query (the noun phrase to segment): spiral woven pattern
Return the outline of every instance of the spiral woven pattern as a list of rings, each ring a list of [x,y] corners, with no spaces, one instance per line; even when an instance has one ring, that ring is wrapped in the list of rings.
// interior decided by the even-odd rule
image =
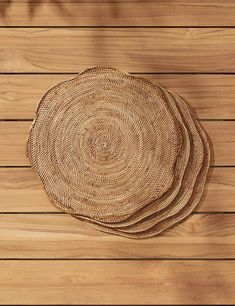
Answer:
[[[194,117],[191,111],[181,98],[162,87],[145,80],[111,68],[96,67],[87,70],[72,79],[56,85],[45,94],[38,106],[35,119],[30,130],[27,145],[27,155],[33,168],[39,176],[50,200],[59,209],[70,214],[100,230],[133,238],[144,238],[158,234],[184,218],[193,210],[200,200],[208,171],[210,155],[207,138],[203,130]]]

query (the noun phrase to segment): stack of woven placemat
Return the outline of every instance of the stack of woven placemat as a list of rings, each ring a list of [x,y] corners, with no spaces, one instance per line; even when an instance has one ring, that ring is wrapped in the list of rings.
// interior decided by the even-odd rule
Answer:
[[[44,96],[38,106],[35,119],[30,130],[27,145],[27,155],[33,168],[39,176],[50,201],[59,209],[90,224],[99,230],[133,238],[144,238],[158,234],[183,219],[191,213],[201,198],[209,166],[209,145],[205,133],[182,98],[160,86],[149,81],[111,68],[96,67],[86,70],[75,77],[51,88]]]

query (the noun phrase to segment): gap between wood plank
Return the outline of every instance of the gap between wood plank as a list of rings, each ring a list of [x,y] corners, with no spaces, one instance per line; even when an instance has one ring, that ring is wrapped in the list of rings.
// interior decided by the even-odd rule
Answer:
[[[29,165],[0,165],[0,168],[14,168],[12,169],[17,168],[31,168],[31,166]],[[235,166],[235,165],[210,165],[210,168],[234,168]]]
[[[183,258],[167,258],[169,257],[163,258],[150,258],[135,258],[137,257],[129,258],[91,258],[87,257],[89,258],[0,258],[0,261],[10,261],[15,260],[20,261],[24,260],[33,261],[69,261],[67,260],[74,261],[234,261],[235,257],[233,258],[193,258],[189,257]]]
[[[62,212],[61,211],[55,212],[48,212],[44,211],[46,212],[0,212],[0,215],[35,215],[39,214],[40,215],[46,214],[55,215],[68,215],[68,213]],[[198,214],[205,215],[213,215],[218,214],[216,215],[224,214],[228,215],[229,214],[235,214],[235,211],[210,211],[206,212],[206,211],[199,212],[195,211],[196,212],[192,212],[191,215],[200,215]]]
[[[138,75],[136,74],[143,75],[141,74],[146,75],[179,75],[235,75],[235,72],[190,72],[184,71],[186,72],[127,72],[130,74]],[[0,75],[75,75],[79,74],[79,70],[78,72],[34,72],[1,72],[0,70]]]
[[[182,29],[193,28],[208,29],[212,28],[213,29],[224,29],[231,28],[231,29],[235,28],[235,25],[221,26],[198,26],[200,25],[195,26],[191,25],[185,26],[153,26],[155,25],[150,26],[138,25],[139,26],[124,25],[108,26],[102,25],[98,26],[98,25],[94,26],[90,25],[84,25],[78,26],[74,25],[62,26],[55,25],[51,26],[25,26],[21,25],[23,26],[0,26],[0,28],[6,29],[10,28],[11,29],[32,28],[32,29],[36,28],[37,29],[48,29],[52,28],[63,29],[69,28],[70,29],[98,29],[113,29],[111,28],[118,29],[126,29],[124,28],[131,29],[136,29],[134,28],[141,29],[166,29],[175,29],[173,28]]]
[[[32,119],[16,119],[12,118],[14,119],[0,119],[0,122],[31,122],[34,120]],[[219,121],[217,122],[226,121],[235,121],[235,119],[217,119],[211,118],[213,119],[202,118],[204,119],[198,119],[196,120],[204,122],[206,121],[210,121],[214,122]]]

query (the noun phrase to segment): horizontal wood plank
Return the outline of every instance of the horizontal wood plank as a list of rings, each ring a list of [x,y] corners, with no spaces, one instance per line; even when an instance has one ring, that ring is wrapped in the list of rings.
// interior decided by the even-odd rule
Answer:
[[[25,122],[17,121],[19,122],[0,121],[0,166],[17,166],[29,165],[27,158],[26,160],[25,148],[27,137],[31,123],[32,122]],[[202,124],[208,134],[210,139],[212,143],[212,158],[211,165],[235,165],[235,121],[203,121]]]
[[[28,165],[29,163],[26,157],[26,143],[28,135],[29,130],[32,122],[0,122],[0,166],[11,165]]]
[[[50,202],[45,193],[41,183],[35,172],[30,168],[0,168],[0,212],[59,212]],[[235,212],[235,206],[234,209]]]
[[[29,168],[0,168],[0,212],[59,212],[50,202],[45,193],[41,183],[35,172]],[[205,192],[197,211],[202,212],[235,212],[235,168],[211,168],[209,173],[208,182],[206,185]]]
[[[5,305],[14,304],[48,305],[52,304],[65,305],[75,304],[79,305],[90,304],[108,305],[112,304],[119,305],[133,304],[146,305],[193,304],[197,305],[214,304],[233,304],[235,300],[234,282],[235,276],[235,262],[224,261],[190,261],[186,262],[178,261],[57,261],[8,261],[1,264],[0,269],[0,303]]]
[[[86,224],[76,219],[69,215],[57,214],[49,215],[45,214],[31,215],[27,214],[23,215],[6,215],[0,215],[0,258],[77,258],[167,258],[235,258],[235,214],[201,214],[193,215],[185,221],[157,237],[149,239],[137,240],[129,239],[99,232]]]
[[[185,98],[195,110],[200,119],[235,119],[235,105],[234,101],[235,91],[235,75],[182,75],[160,74],[158,75],[138,75],[150,80],[155,83],[159,83]],[[64,81],[75,76],[75,74],[67,75],[59,75],[54,74],[50,75],[0,75],[0,119],[33,119],[36,107],[41,98],[46,91],[57,83]]]
[[[229,28],[124,28],[120,29],[116,28],[96,28],[91,29],[85,28],[14,28],[10,29],[0,28],[1,41],[0,64],[0,72],[78,72],[92,66],[114,66],[122,70],[134,72],[235,72],[235,28]]]
[[[156,1],[152,0],[130,1],[125,0],[111,1],[112,0],[80,1],[67,0],[59,1],[26,1],[5,1],[0,2],[0,25],[23,26],[64,26],[68,25],[89,26],[101,26],[132,25],[137,26],[141,25],[162,26],[215,26],[234,26],[235,14],[235,5],[233,0],[207,0],[203,1],[189,0],[182,1],[178,0],[161,0]]]

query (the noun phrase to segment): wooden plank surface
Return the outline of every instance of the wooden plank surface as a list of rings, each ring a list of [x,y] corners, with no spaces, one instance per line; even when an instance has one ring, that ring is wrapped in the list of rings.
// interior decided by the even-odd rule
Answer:
[[[0,220],[0,305],[132,305],[180,305],[235,304],[235,125],[235,2],[231,0],[157,0],[120,0],[116,1],[106,0],[75,0],[44,1],[38,0],[0,1]],[[212,142],[212,164],[221,167],[211,167],[203,198],[196,212],[180,224],[152,239],[134,240],[103,233],[68,215],[60,212],[49,202],[39,180],[25,157],[25,144],[37,103],[48,88],[91,66],[111,66],[140,75],[165,86],[185,98],[195,110]],[[217,121],[227,119],[234,121]]]
[[[1,258],[32,258],[36,259],[41,258],[49,258],[53,259],[66,258],[114,258],[118,259],[123,258],[201,258],[235,258],[235,214],[194,214],[185,221],[159,236],[151,239],[135,240],[99,232],[86,224],[76,219],[69,215],[57,214],[25,214],[10,215],[4,214],[0,216],[0,250]]]
[[[0,122],[0,166],[11,165],[24,165],[29,164],[26,158],[26,143],[30,126],[31,126],[32,122]]]
[[[150,80],[155,83],[159,83],[171,90],[177,93],[186,99],[195,110],[199,118],[204,119],[235,119],[235,105],[234,101],[235,93],[235,75],[183,75],[159,74],[157,75],[137,75]],[[0,75],[0,119],[30,119],[34,118],[36,106],[45,92],[57,83],[64,81],[75,76],[75,74],[67,75],[61,75],[51,74],[49,75]]]
[[[27,137],[31,123],[32,122],[10,121],[0,121],[0,166],[17,166],[29,165],[25,153],[25,148]],[[212,148],[212,165],[235,165],[235,121],[203,121],[202,124],[209,136],[213,145]]]
[[[122,70],[134,72],[235,72],[235,28],[229,28],[116,28],[38,28],[0,28],[1,41],[0,58],[0,72],[78,72],[92,66],[114,66]]]
[[[51,204],[46,195],[38,177],[32,169],[28,168],[0,168],[0,212],[58,212],[58,210]],[[209,173],[208,182],[206,185],[204,195],[197,210],[200,212],[235,212],[235,168],[222,168],[211,168]]]
[[[0,25],[23,26],[36,26],[40,25],[53,26],[63,25],[96,26],[106,25],[110,26],[121,25],[132,25],[137,26],[141,25],[162,26],[216,26],[234,26],[235,14],[235,5],[233,0],[207,0],[203,1],[191,0],[186,1],[176,0],[145,0],[139,1],[135,0],[129,1],[125,0],[117,1],[106,0],[86,1],[88,0],[78,1],[67,0],[59,1],[26,1],[5,1],[0,2]]]
[[[4,261],[0,267],[0,303],[5,305],[14,304],[48,305],[53,304],[63,305],[74,304],[78,305],[91,304],[99,305],[122,304],[154,305],[179,304],[201,305],[210,304],[233,304],[235,300],[234,280],[235,276],[235,262],[225,261],[142,261],[46,261]]]

